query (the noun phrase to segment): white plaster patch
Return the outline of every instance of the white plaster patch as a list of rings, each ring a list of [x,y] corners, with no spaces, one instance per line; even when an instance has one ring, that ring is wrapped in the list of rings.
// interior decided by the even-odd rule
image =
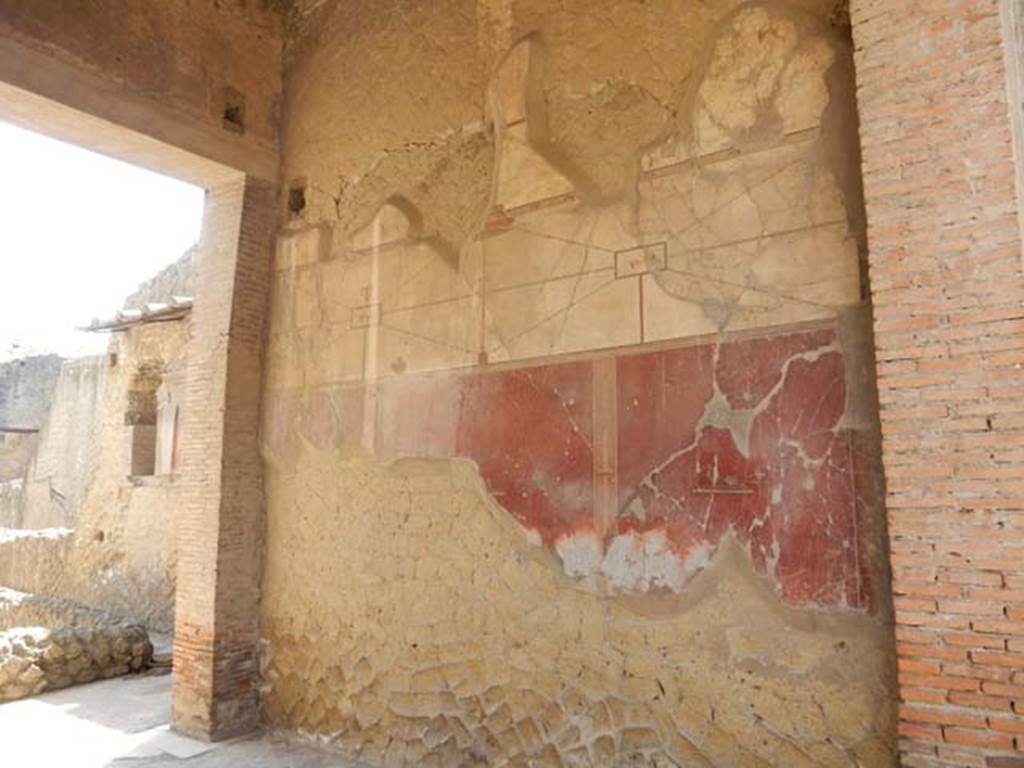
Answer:
[[[690,575],[704,566],[708,557],[708,551],[704,548],[692,552],[684,561],[672,548],[663,530],[655,530],[639,534],[632,532],[614,537],[608,547],[602,566],[603,573],[612,583],[621,589],[636,591],[650,591],[654,589],[667,589],[679,593]]]
[[[22,529],[0,528],[0,543],[6,543],[20,540],[31,539],[57,540],[67,537],[73,533],[73,529],[61,528],[27,529]]]
[[[703,544],[692,549],[683,562],[684,580],[688,581],[692,576],[706,568],[711,559],[713,552],[712,547],[707,544]]]
[[[561,537],[555,544],[555,550],[561,559],[564,571],[567,576],[574,578],[583,578],[591,575],[599,571],[604,556],[602,542],[593,531],[580,531]]]

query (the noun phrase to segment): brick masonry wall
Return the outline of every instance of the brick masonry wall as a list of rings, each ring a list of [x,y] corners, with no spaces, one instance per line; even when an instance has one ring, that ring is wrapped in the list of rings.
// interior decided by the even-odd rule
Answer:
[[[882,420],[900,684],[900,747],[904,766],[973,766],[988,768],[1024,765],[1024,303],[1024,287],[1011,123],[1008,106],[999,0],[851,0],[856,60]]]
[[[253,729],[258,723],[257,667],[256,660],[260,565],[263,519],[262,468],[257,444],[263,328],[275,215],[275,190],[269,183],[239,177],[238,182],[208,191],[197,268],[197,283],[182,443],[186,499],[178,526],[178,561],[173,718],[176,729],[201,738],[222,739]]]

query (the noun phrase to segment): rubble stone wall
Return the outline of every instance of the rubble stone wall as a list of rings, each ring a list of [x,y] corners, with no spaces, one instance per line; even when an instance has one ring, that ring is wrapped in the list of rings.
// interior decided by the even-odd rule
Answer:
[[[57,585],[62,579],[72,545],[73,532],[69,529],[35,529],[31,530],[9,529],[0,529],[0,586],[28,593],[48,595],[56,594]]]
[[[127,620],[111,613],[91,608],[72,599],[25,593],[0,586],[0,630],[29,626],[60,627],[82,627],[93,628],[129,624]]]

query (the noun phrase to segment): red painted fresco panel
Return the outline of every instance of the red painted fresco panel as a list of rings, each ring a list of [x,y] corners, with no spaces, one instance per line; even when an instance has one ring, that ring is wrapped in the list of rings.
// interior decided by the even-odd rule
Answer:
[[[593,404],[591,363],[585,362],[496,372],[467,377],[462,385],[462,398],[454,454],[475,459],[493,496],[526,527],[539,533],[545,544],[551,544],[559,534],[592,526],[594,500],[593,467]]]
[[[620,503],[626,506],[635,494],[639,483],[659,465],[667,461],[670,456],[692,444],[696,437],[696,427],[712,394],[713,366],[713,346],[705,345],[672,350],[625,355],[618,360],[618,475]]]
[[[395,377],[368,391],[363,387],[314,394],[307,402],[303,428],[317,446],[336,439],[367,444],[365,413],[371,413],[372,449],[381,460],[404,456],[465,457],[475,461],[493,498],[547,546],[582,530],[605,536],[605,546],[616,536],[662,531],[681,562],[694,563],[693,572],[730,536],[747,551],[752,566],[790,605],[871,608],[876,579],[865,552],[865,520],[876,520],[880,497],[874,436],[843,426],[847,398],[845,362],[831,328],[662,350],[630,351],[614,360],[609,378],[608,362],[602,362],[602,407],[595,409],[595,364],[592,360],[445,375]],[[601,511],[595,494],[595,471],[614,492]],[[595,435],[614,446],[601,445],[601,464],[595,469]]]

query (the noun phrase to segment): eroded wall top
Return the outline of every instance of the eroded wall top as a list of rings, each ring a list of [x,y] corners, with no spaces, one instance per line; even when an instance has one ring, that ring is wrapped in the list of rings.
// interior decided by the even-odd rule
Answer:
[[[447,0],[443,8],[398,0],[383,2],[323,2],[299,4],[285,58],[284,164],[288,178],[307,184],[314,220],[365,202],[351,187],[379,165],[393,165],[395,154],[422,154],[453,139],[449,134],[524,123],[530,144],[588,200],[629,196],[646,152],[666,142],[681,141],[700,155],[739,146],[756,146],[820,123],[832,88],[849,88],[843,77],[821,78],[825,69],[848,66],[848,51],[833,51],[835,39],[845,35],[832,0],[759,3],[728,2],[711,5],[684,0],[573,2],[555,4],[534,0]],[[836,117],[848,118],[849,98],[830,102]],[[434,194],[434,209],[450,203]],[[466,177],[461,194],[474,183]]]

